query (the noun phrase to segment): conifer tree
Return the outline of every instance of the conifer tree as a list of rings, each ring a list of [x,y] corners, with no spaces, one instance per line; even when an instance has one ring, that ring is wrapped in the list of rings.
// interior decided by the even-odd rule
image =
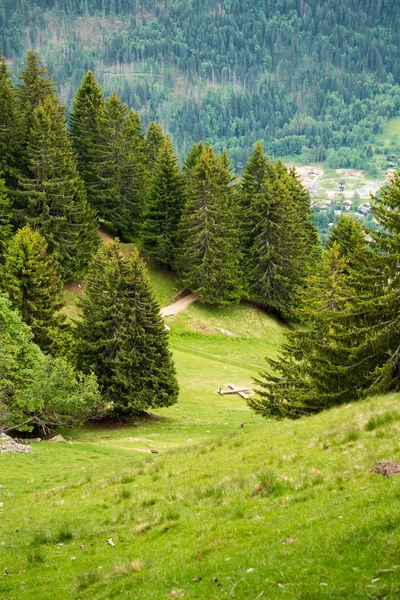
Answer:
[[[54,261],[47,253],[47,245],[44,239],[37,231],[33,231],[28,225],[17,232],[8,245],[4,259],[4,265],[1,271],[1,290],[7,293],[14,307],[18,309],[25,323],[30,326],[34,336],[34,340],[43,351],[49,351],[60,334],[63,321],[62,317],[57,314],[61,307],[62,285]]]
[[[88,276],[86,292],[81,301],[82,320],[77,323],[76,338],[77,363],[85,373],[93,369],[97,376],[102,391],[107,401],[112,403],[111,415],[116,416],[125,416],[137,414],[152,407],[169,406],[178,400],[178,386],[172,357],[168,348],[168,336],[146,274],[144,264],[135,249],[129,256],[122,256],[119,243],[112,242],[100,250],[94,260]]]
[[[27,54],[27,62],[25,70],[21,74],[22,83],[17,88],[17,97],[22,116],[24,122],[23,129],[23,142],[25,149],[27,145],[34,119],[34,111],[44,100],[55,96],[55,84],[49,76],[47,70],[41,65],[41,61],[36,52],[29,50]],[[27,165],[23,160],[22,169]]]
[[[245,245],[251,245],[248,251],[249,261],[248,277],[250,286],[250,298],[290,319],[295,318],[298,307],[298,292],[305,280],[310,268],[319,257],[319,244],[316,229],[312,222],[308,196],[292,172],[291,174],[279,160],[275,165],[268,165],[269,175],[254,196],[249,211],[250,216],[246,223],[249,228]],[[262,165],[262,156],[256,155]]]
[[[4,177],[6,186],[10,190],[14,189],[17,184],[17,179],[18,165],[20,162],[20,156],[22,140],[22,122],[16,99],[14,86],[11,81],[11,76],[8,70],[4,57],[0,55],[0,174]]]
[[[242,291],[240,276],[240,253],[237,232],[237,226],[232,208],[231,195],[231,174],[216,156],[211,147],[206,146],[191,173],[191,184],[188,193],[188,199],[183,214],[180,227],[180,239],[182,244],[177,263],[185,286],[198,295],[202,302],[221,306],[241,299]]]
[[[237,192],[241,218],[241,240],[244,259],[248,265],[250,261],[250,249],[254,240],[254,229],[257,224],[256,217],[258,208],[262,202],[266,192],[266,187],[269,176],[269,160],[265,155],[260,141],[258,141],[254,148],[253,152],[244,168],[241,181]]]
[[[142,239],[145,247],[152,258],[172,267],[175,260],[177,241],[177,231],[185,201],[184,181],[178,165],[178,160],[174,154],[173,147],[168,136],[165,136],[155,164],[151,190],[143,218],[142,229]]]
[[[192,146],[187,155],[183,167],[183,171],[185,175],[191,172],[191,171],[197,163],[199,158],[204,150],[205,145],[200,141]]]
[[[128,114],[127,107],[114,92],[105,103],[101,121],[100,138],[99,146],[95,149],[93,166],[97,173],[97,181],[92,190],[95,199],[93,203],[99,216],[103,219],[110,222],[123,234],[130,233],[137,233],[139,227],[140,215],[144,204],[145,188],[147,180],[146,164],[148,159],[143,138],[139,129],[140,123],[137,115],[132,111]]]
[[[84,186],[77,170],[76,159],[65,124],[63,109],[56,97],[46,97],[33,112],[29,140],[27,148],[27,171],[25,176],[21,176],[19,181],[20,195],[28,206],[27,212],[29,221],[45,238],[48,244],[49,251],[60,265],[60,273],[63,280],[77,278],[83,274],[89,261],[100,243],[96,233],[97,223],[92,210],[87,202]]]
[[[125,133],[127,149],[127,164],[124,170],[129,173],[130,189],[130,201],[126,203],[126,210],[129,211],[129,230],[136,235],[140,232],[142,217],[148,195],[151,187],[150,183],[152,174],[150,173],[149,166],[148,146],[142,128],[142,124],[138,113],[131,109],[128,114],[125,129]]]
[[[12,234],[12,227],[11,223],[12,213],[12,204],[9,198],[5,183],[3,179],[0,179],[0,262],[2,262],[4,253]]]
[[[156,161],[158,153],[162,145],[164,137],[163,131],[160,125],[153,122],[151,122],[148,128],[146,137],[148,148],[150,167],[153,167]]]
[[[326,248],[328,249],[332,247],[334,243],[337,243],[339,247],[341,255],[345,257],[349,266],[352,267],[356,267],[360,251],[366,246],[366,236],[362,226],[358,220],[347,215],[342,215],[330,232],[326,242]]]
[[[288,332],[281,356],[277,361],[268,359],[270,369],[262,373],[256,381],[258,385],[257,395],[248,400],[249,406],[264,417],[285,418],[295,418],[314,413],[349,400],[355,392],[358,381],[350,365],[352,343],[345,334],[345,325],[340,319],[342,312],[349,307],[348,299],[351,294],[348,286],[346,258],[340,256],[340,248],[335,242],[316,273],[308,278],[304,293],[304,307],[305,315],[311,324],[311,328]]]
[[[92,72],[88,71],[84,77],[79,88],[78,88],[69,118],[69,125],[72,142],[74,148],[77,153],[78,161],[78,169],[86,187],[88,202],[95,207],[97,199],[97,172],[95,166],[96,162],[95,158],[100,144],[100,135],[103,104],[103,95],[102,90]]]

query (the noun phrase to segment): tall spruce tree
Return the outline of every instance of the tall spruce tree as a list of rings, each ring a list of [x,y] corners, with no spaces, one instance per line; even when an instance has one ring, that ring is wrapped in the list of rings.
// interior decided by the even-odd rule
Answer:
[[[249,211],[249,217],[246,221],[248,231],[244,245],[248,247],[247,253],[249,260],[248,278],[250,287],[250,298],[279,313],[285,318],[292,319],[296,317],[299,301],[298,291],[304,283],[311,267],[318,258],[319,245],[316,229],[312,222],[308,196],[293,173],[288,172],[284,165],[280,161],[268,165],[269,177],[264,179],[264,183],[258,186],[258,192],[252,198],[252,205]],[[256,157],[263,164],[263,158],[258,151]],[[260,173],[259,180],[263,181]]]
[[[344,324],[341,320],[341,313],[349,308],[348,298],[351,294],[348,285],[347,266],[346,259],[340,256],[340,248],[335,242],[315,274],[309,277],[304,292],[305,315],[311,324],[310,328],[291,331],[286,334],[286,342],[278,360],[268,359],[269,370],[260,374],[256,382],[258,386],[257,394],[248,401],[249,406],[264,417],[285,418],[295,418],[314,413],[349,400],[357,382],[349,362],[351,358],[351,341],[340,336],[345,332]]]
[[[1,281],[0,286],[3,292],[7,293],[14,307],[18,309],[25,323],[30,326],[34,336],[34,340],[44,352],[51,350],[61,333],[61,329],[64,319],[58,314],[61,307],[62,285],[54,261],[47,253],[47,245],[43,237],[37,232],[32,230],[28,225],[17,232],[8,245],[4,258],[4,265],[1,270]]]
[[[250,249],[254,241],[254,230],[257,224],[257,210],[262,203],[266,193],[266,188],[269,175],[269,162],[268,158],[264,153],[261,142],[259,140],[254,148],[253,152],[244,168],[241,181],[237,191],[238,201],[241,216],[240,220],[241,228],[240,227],[242,249],[247,267],[250,262]]]
[[[142,124],[138,113],[131,109],[128,115],[125,129],[125,133],[129,159],[128,164],[130,168],[131,201],[129,207],[131,227],[131,231],[136,234],[140,231],[143,213],[147,198],[151,188],[150,184],[151,178],[147,141],[142,130]]]
[[[184,162],[183,167],[183,172],[185,175],[190,173],[191,171],[197,163],[199,158],[204,150],[205,145],[200,141],[192,146],[187,155]]]
[[[326,248],[330,249],[334,243],[337,243],[339,247],[341,255],[345,257],[349,266],[356,268],[359,258],[360,250],[364,248],[366,244],[366,235],[360,222],[354,218],[347,215],[342,215],[330,232],[326,242]]]
[[[14,87],[4,57],[0,55],[0,175],[4,177],[6,186],[10,190],[15,189],[17,182],[18,166],[21,162],[22,128],[22,121],[20,112],[18,108]]]
[[[147,180],[146,164],[148,160],[143,138],[138,130],[139,123],[136,114],[132,111],[128,114],[128,107],[113,93],[105,103],[101,121],[99,143],[94,153],[94,161],[92,165],[97,174],[97,180],[92,190],[96,199],[93,203],[99,216],[103,219],[112,223],[121,234],[134,234],[138,232],[141,211],[144,203],[145,187]]]
[[[168,348],[168,336],[146,274],[144,264],[136,250],[127,256],[122,255],[119,243],[113,242],[100,250],[94,260],[88,276],[85,296],[81,299],[82,320],[78,322],[76,332],[76,343],[77,363],[84,372],[89,372],[93,369],[97,376],[102,391],[107,401],[113,404],[110,413],[114,416],[134,415],[151,408],[171,405],[177,401],[178,387],[172,357]]]
[[[148,127],[146,138],[148,147],[149,160],[150,162],[150,167],[154,167],[157,157],[158,153],[162,145],[164,137],[163,131],[160,125],[153,122],[151,122]]]
[[[3,262],[3,256],[8,243],[12,235],[12,227],[11,223],[12,215],[12,205],[3,179],[0,179],[0,263]]]
[[[102,120],[103,100],[103,95],[102,90],[92,72],[88,71],[84,77],[77,91],[69,118],[69,128],[72,139],[72,143],[78,158],[78,169],[86,187],[88,202],[96,208],[97,196],[98,173],[95,167],[97,151],[100,145],[100,133]]]
[[[168,136],[166,136],[155,163],[151,190],[143,217],[142,230],[142,239],[145,247],[152,258],[169,266],[174,265],[177,246],[177,232],[185,201],[185,193],[184,180],[178,165],[178,160],[174,153],[173,147]]]
[[[29,50],[27,54],[27,63],[25,68],[21,75],[22,82],[17,88],[17,97],[23,121],[23,145],[25,151],[27,146],[31,128],[34,120],[34,111],[45,99],[54,97],[56,85],[48,75],[47,71],[41,64],[41,60],[35,51]],[[21,166],[23,170],[26,166],[26,161],[23,160]]]
[[[60,265],[60,273],[64,281],[78,277],[84,273],[88,263],[100,243],[96,233],[97,223],[92,210],[86,200],[85,188],[77,170],[75,154],[71,146],[71,140],[65,126],[64,111],[58,100],[53,96],[45,98],[33,112],[27,151],[27,173],[19,179],[20,195],[28,206],[27,212],[29,221],[45,238],[48,244],[49,251]]]
[[[202,302],[221,306],[232,302],[239,301],[242,295],[242,288],[240,274],[240,252],[237,232],[238,227],[232,206],[231,174],[214,152],[210,146],[206,146],[191,173],[190,187],[180,226],[180,239],[182,245],[178,257],[177,264],[185,286],[198,295]]]

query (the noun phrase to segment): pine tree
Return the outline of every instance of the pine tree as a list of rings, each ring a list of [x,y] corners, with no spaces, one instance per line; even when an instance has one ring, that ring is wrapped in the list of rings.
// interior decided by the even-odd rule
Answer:
[[[69,118],[69,126],[72,139],[72,145],[77,153],[78,161],[78,169],[86,187],[88,201],[92,206],[96,207],[97,197],[97,171],[95,168],[95,157],[100,144],[100,135],[103,106],[103,95],[102,90],[92,72],[88,71],[84,77],[79,88],[78,88]]]
[[[153,122],[151,122],[148,128],[146,137],[148,148],[150,167],[154,167],[157,157],[158,153],[162,145],[164,137],[163,131],[160,125]]]
[[[100,126],[100,139],[99,144],[94,153],[94,161],[92,165],[97,174],[97,181],[91,190],[96,199],[93,203],[99,216],[103,219],[110,222],[123,234],[134,234],[138,232],[140,217],[144,202],[147,173],[146,168],[148,159],[143,137],[138,130],[140,121],[132,110],[129,114],[127,107],[114,92],[105,104]]]
[[[166,136],[155,163],[151,190],[143,218],[142,231],[143,244],[152,258],[171,267],[174,263],[177,245],[177,231],[185,201],[185,193],[183,176],[180,172],[177,159],[168,136]]]
[[[244,258],[247,264],[250,262],[250,249],[254,241],[254,230],[257,224],[256,217],[258,208],[262,202],[266,192],[266,188],[269,175],[269,162],[268,158],[264,153],[261,142],[259,140],[254,148],[253,152],[244,168],[241,181],[237,193],[241,217],[240,221],[241,227],[241,241]]]
[[[0,179],[0,262],[2,262],[4,253],[8,243],[12,235],[12,227],[11,223],[12,213],[12,204],[9,198],[5,183],[3,179]]]
[[[49,76],[46,69],[41,65],[41,61],[36,52],[29,50],[27,54],[27,64],[25,69],[21,75],[22,82],[17,88],[17,97],[22,117],[24,122],[23,129],[23,144],[25,149],[27,146],[31,128],[33,125],[35,109],[46,99],[55,97],[55,84]],[[26,167],[26,162],[22,161],[22,168]]]
[[[269,370],[260,374],[256,382],[259,387],[256,395],[249,400],[249,406],[264,417],[285,418],[295,418],[314,413],[349,400],[356,391],[357,380],[350,365],[352,345],[346,334],[345,324],[341,319],[341,314],[349,308],[348,299],[351,293],[348,283],[346,258],[340,256],[340,248],[335,242],[316,273],[308,278],[304,293],[305,316],[311,324],[311,328],[288,332],[281,356],[277,361],[269,359]]]
[[[146,274],[144,264],[135,249],[128,257],[122,255],[119,243],[112,242],[100,250],[94,260],[88,276],[86,292],[81,301],[82,320],[77,323],[76,338],[77,363],[84,373],[94,369],[102,391],[107,401],[112,403],[111,415],[116,416],[133,415],[153,407],[168,406],[177,401],[178,387],[172,357],[168,348],[168,336]]]
[[[11,81],[11,76],[8,70],[4,57],[0,55],[0,175],[4,177],[6,186],[10,190],[14,189],[17,184],[17,176],[18,170],[17,166],[20,162],[20,156],[22,140],[22,122],[20,113],[18,109],[14,86]]]
[[[345,257],[350,267],[356,267],[359,256],[360,250],[366,246],[366,236],[362,226],[358,220],[346,215],[342,215],[330,232],[326,244],[326,248],[328,249],[332,247],[334,243],[337,243],[339,247],[341,255]]]
[[[125,126],[125,134],[127,149],[127,162],[125,167],[125,171],[129,180],[130,190],[130,195],[129,200],[126,204],[126,211],[130,213],[128,221],[130,233],[136,235],[140,232],[143,212],[145,208],[146,202],[150,189],[151,174],[149,168],[148,146],[142,128],[142,124],[138,113],[130,109]]]
[[[29,221],[45,238],[48,244],[49,251],[60,265],[60,274],[64,280],[78,277],[83,274],[89,261],[99,244],[99,240],[96,232],[97,224],[92,210],[87,203],[84,186],[77,170],[76,159],[65,124],[63,109],[55,97],[48,97],[33,111],[32,122],[27,150],[27,172],[25,176],[21,176],[19,181],[20,195],[28,206],[27,212]]]
[[[28,225],[17,232],[8,245],[1,274],[1,290],[7,293],[14,307],[18,309],[25,323],[30,326],[34,335],[34,340],[43,351],[49,351],[53,346],[63,324],[63,319],[58,313],[61,307],[62,285],[54,261],[47,253],[47,245],[43,237],[37,232],[32,230]]]
[[[202,142],[198,142],[192,146],[186,157],[183,167],[183,171],[185,175],[191,172],[191,171],[197,163],[199,158],[203,151],[205,146]]]
[[[284,165],[279,161],[274,165],[268,165],[269,176],[259,190],[252,198],[252,205],[249,211],[248,225],[252,220],[254,222],[248,229],[249,233],[245,245],[251,245],[248,251],[249,261],[248,278],[250,286],[250,298],[275,311],[289,320],[295,318],[298,307],[298,292],[315,261],[319,258],[319,243],[316,229],[311,220],[311,211],[308,196],[293,173],[288,172]]]
[[[237,232],[237,226],[232,208],[231,195],[231,174],[215,155],[211,147],[206,146],[191,174],[191,182],[187,200],[180,226],[180,239],[182,244],[177,263],[185,286],[198,295],[202,302],[219,306],[240,300],[242,293],[240,278],[240,255]]]

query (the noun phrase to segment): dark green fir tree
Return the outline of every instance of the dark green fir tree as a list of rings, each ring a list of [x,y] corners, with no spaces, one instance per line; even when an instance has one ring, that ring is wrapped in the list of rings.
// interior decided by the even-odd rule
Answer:
[[[178,228],[185,202],[185,191],[184,180],[178,165],[178,160],[174,153],[173,147],[167,135],[164,140],[155,163],[151,189],[143,217],[142,230],[142,239],[145,247],[152,258],[169,266],[174,264],[178,241],[177,236]]]
[[[268,158],[264,153],[260,140],[255,146],[253,152],[244,168],[240,184],[237,191],[237,198],[240,211],[240,221],[241,239],[244,258],[248,266],[250,259],[250,249],[254,241],[254,231],[257,224],[257,209],[261,206],[266,193],[266,188],[269,175],[269,162]]]
[[[5,180],[5,184],[9,190],[14,190],[17,184],[18,166],[21,162],[22,130],[22,121],[16,98],[15,91],[4,57],[0,55],[0,174]]]
[[[3,257],[8,243],[12,235],[12,227],[11,223],[12,215],[12,204],[9,198],[8,192],[5,185],[5,181],[2,179],[0,179],[0,263],[3,262]]]
[[[151,122],[148,127],[146,138],[147,142],[150,167],[153,167],[156,161],[158,153],[162,145],[164,137],[163,131],[160,125],[156,123]]]
[[[37,231],[33,231],[28,225],[17,232],[8,245],[4,258],[4,264],[1,271],[1,290],[7,293],[14,307],[18,309],[25,323],[30,326],[34,336],[34,341],[46,352],[52,349],[61,333],[64,321],[59,312],[62,305],[62,285],[53,259],[47,252],[47,245],[44,239]]]
[[[239,301],[243,293],[240,270],[240,262],[241,258],[238,239],[238,227],[232,205],[231,173],[213,151],[211,147],[206,146],[191,173],[190,184],[188,191],[188,198],[181,221],[179,238],[182,244],[177,263],[184,285],[197,295],[202,302],[220,306]]]
[[[116,417],[134,415],[148,409],[171,405],[177,401],[178,387],[172,356],[168,348],[168,335],[148,280],[144,264],[136,250],[124,257],[118,242],[112,242],[99,251],[93,262],[87,281],[86,292],[81,301],[82,319],[77,323],[76,336],[76,350],[78,367],[87,373],[94,370],[105,398],[112,406],[109,413]]]
[[[88,201],[92,206],[96,207],[98,181],[95,157],[100,144],[100,135],[103,104],[103,95],[102,90],[92,72],[88,71],[84,77],[77,91],[69,118],[69,128],[72,139],[72,143],[78,158],[78,169],[86,187]]]
[[[19,196],[23,198],[27,208],[27,216],[29,221],[46,239],[49,251],[59,264],[62,279],[66,280],[80,277],[85,271],[88,263],[99,245],[99,239],[96,232],[97,222],[91,208],[87,203],[84,185],[76,167],[76,156],[71,146],[71,140],[65,126],[64,110],[55,96],[46,98],[33,112],[32,122],[27,150],[27,173],[19,179]]]
[[[140,217],[144,202],[145,190],[147,182],[147,165],[148,159],[143,137],[138,130],[140,121],[132,110],[129,114],[126,106],[114,92],[105,103],[101,122],[100,135],[100,143],[95,150],[93,167],[97,172],[97,182],[93,190],[96,199],[93,202],[99,217],[113,224],[122,235],[128,234],[132,235],[138,232]]]
[[[259,193],[254,196],[248,224],[252,221],[245,244],[252,243],[248,252],[249,259],[248,278],[250,286],[250,298],[289,319],[294,319],[299,305],[299,291],[319,257],[319,243],[316,229],[312,222],[310,205],[308,196],[293,174],[288,171],[279,160],[277,163],[268,165],[269,175]]]
[[[30,131],[34,120],[34,111],[45,99],[54,97],[56,85],[48,75],[47,70],[42,66],[41,60],[35,51],[29,50],[27,54],[27,61],[26,66],[21,75],[22,82],[17,88],[16,92],[22,119],[23,119],[23,147],[25,159],[26,159],[26,149],[30,135]],[[26,161],[22,160],[21,167],[23,171],[26,166]]]
[[[269,369],[261,374],[256,381],[258,387],[257,394],[248,401],[250,407],[263,416],[277,418],[297,418],[314,413],[349,400],[355,392],[356,379],[350,365],[352,344],[347,338],[345,324],[340,316],[349,308],[348,298],[352,296],[348,286],[347,265],[345,258],[341,257],[339,247],[335,242],[315,274],[309,277],[304,291],[303,304],[305,308],[305,316],[310,324],[309,328],[288,332],[281,356],[276,360],[268,359]]]

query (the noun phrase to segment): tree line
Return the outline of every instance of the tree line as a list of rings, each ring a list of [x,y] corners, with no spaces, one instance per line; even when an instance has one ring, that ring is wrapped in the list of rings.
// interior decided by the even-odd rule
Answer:
[[[89,397],[98,411],[100,393],[105,414],[112,416],[131,415],[152,406],[167,406],[177,400],[178,387],[164,327],[146,276],[144,264],[137,251],[125,257],[117,241],[102,249],[97,231],[100,222],[110,223],[122,238],[134,239],[148,256],[178,273],[184,285],[197,294],[201,302],[221,306],[247,298],[289,319],[295,319],[298,306],[297,290],[314,267],[320,251],[308,197],[293,171],[268,159],[261,144],[257,143],[239,182],[226,151],[218,155],[209,144],[195,143],[181,168],[172,144],[159,125],[151,123],[145,133],[138,114],[126,106],[115,93],[106,99],[92,72],[86,74],[77,92],[67,123],[53,83],[36,54],[30,50],[19,86],[14,86],[4,58],[0,61],[0,140],[1,154],[0,233],[1,291],[8,296],[2,307],[17,328],[31,333],[24,335],[30,349],[34,343],[43,355],[40,377],[48,370],[47,379],[76,377],[80,384],[91,386]],[[60,314],[63,282],[85,276],[87,280],[86,292],[80,304],[81,320],[72,328]],[[41,389],[32,374],[20,388],[12,383],[2,398],[18,423],[23,422],[19,409],[26,388]],[[14,308],[23,322],[18,324],[10,312]]]
[[[238,180],[226,151],[217,154],[211,145],[198,142],[190,149],[181,168],[170,138],[153,122],[144,133],[138,113],[128,109],[115,92],[106,98],[93,73],[88,71],[77,91],[67,124],[51,79],[33,51],[29,53],[19,86],[14,87],[4,59],[0,62],[0,138],[2,179],[0,186],[1,340],[5,349],[0,376],[0,419],[10,427],[35,423],[69,423],[92,416],[127,417],[153,406],[169,406],[178,400],[178,386],[166,332],[138,249],[126,255],[118,240],[102,248],[96,231],[101,221],[111,224],[123,238],[132,240],[149,257],[177,273],[184,286],[197,294],[201,302],[221,306],[247,299],[283,317],[290,324],[303,321],[307,326],[290,330],[281,356],[257,380],[258,391],[248,405],[264,416],[295,418],[374,393],[398,389],[399,373],[398,294],[400,174],[375,197],[374,214],[380,228],[368,235],[357,221],[344,216],[330,232],[325,250],[321,247],[312,218],[309,197],[294,173],[279,161],[272,162],[258,141]],[[61,314],[63,282],[85,275],[86,291],[80,302],[80,319],[71,328]]]

